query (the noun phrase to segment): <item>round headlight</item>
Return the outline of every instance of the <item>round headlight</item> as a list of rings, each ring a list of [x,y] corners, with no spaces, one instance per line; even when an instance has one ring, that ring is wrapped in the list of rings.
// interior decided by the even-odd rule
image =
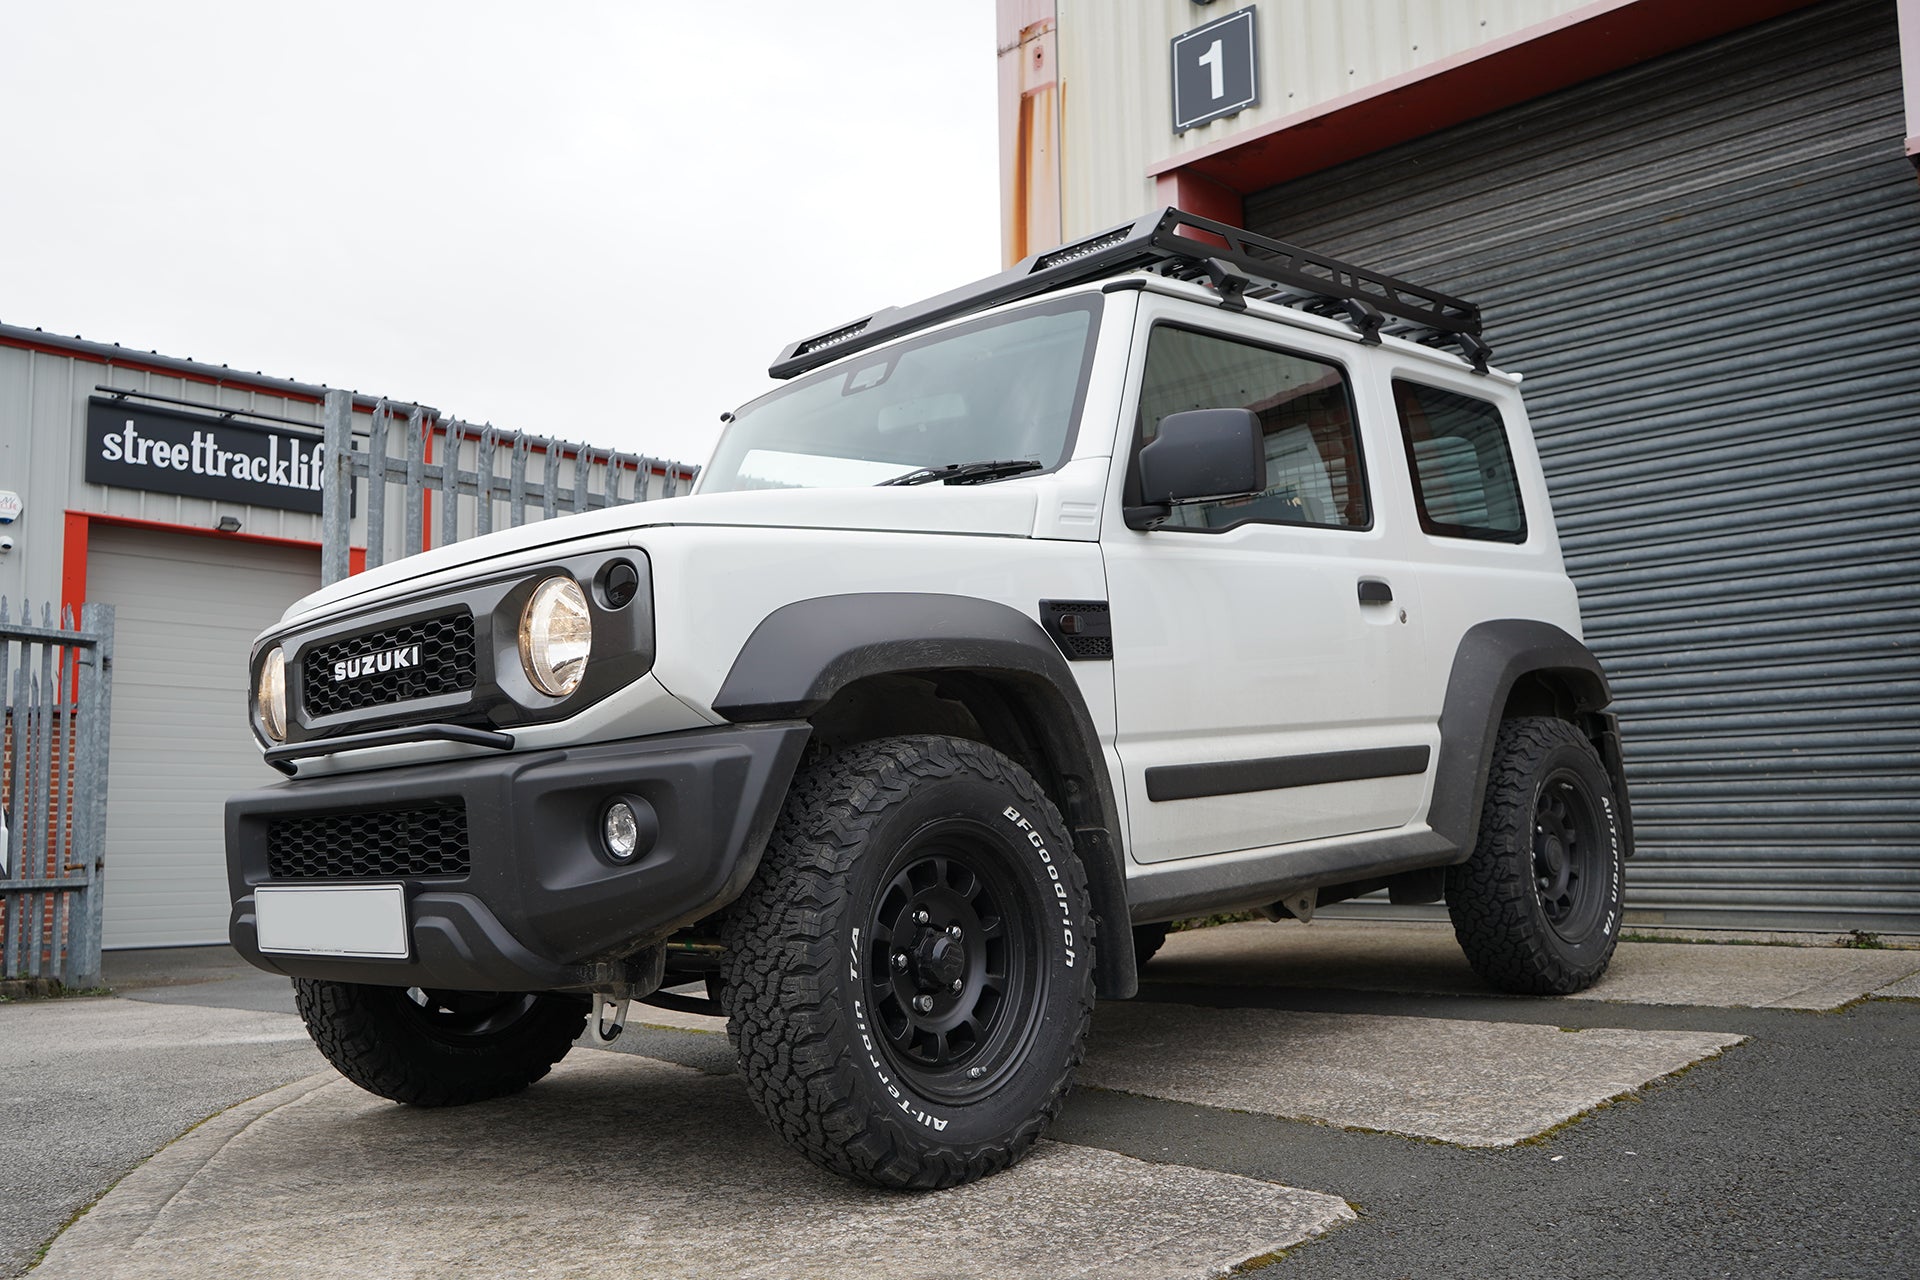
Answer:
[[[591,646],[591,619],[585,593],[573,578],[556,576],[539,584],[522,614],[519,631],[519,651],[526,674],[536,688],[549,695],[561,698],[572,693],[582,681]]]
[[[287,715],[284,650],[276,646],[267,656],[261,667],[256,694],[257,707],[262,730],[274,742],[284,742],[286,737]]]

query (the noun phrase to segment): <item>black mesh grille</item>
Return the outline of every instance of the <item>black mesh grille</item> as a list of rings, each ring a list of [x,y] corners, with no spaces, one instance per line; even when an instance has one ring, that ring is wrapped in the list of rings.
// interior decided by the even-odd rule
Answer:
[[[303,701],[308,717],[320,717],[472,689],[478,679],[474,622],[470,614],[461,613],[418,621],[307,650],[303,660]]]
[[[353,879],[461,875],[471,870],[466,814],[461,806],[447,805],[396,810],[274,819],[268,831],[268,868],[274,879]]]
[[[1102,636],[1082,636],[1063,637],[1062,643],[1069,655],[1074,658],[1091,659],[1110,659],[1113,655],[1112,642],[1110,637]]]

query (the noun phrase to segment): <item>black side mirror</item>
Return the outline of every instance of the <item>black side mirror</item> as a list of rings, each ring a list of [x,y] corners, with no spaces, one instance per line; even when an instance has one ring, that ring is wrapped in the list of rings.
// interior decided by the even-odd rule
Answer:
[[[1173,504],[1257,493],[1266,487],[1266,467],[1259,419],[1252,410],[1239,407],[1178,412],[1162,419],[1155,439],[1143,446],[1138,457],[1142,505],[1125,509],[1126,524],[1133,529],[1147,529],[1167,518]]]

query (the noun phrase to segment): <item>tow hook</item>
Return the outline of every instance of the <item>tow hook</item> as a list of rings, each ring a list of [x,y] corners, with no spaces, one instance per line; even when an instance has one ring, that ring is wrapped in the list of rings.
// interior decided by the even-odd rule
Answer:
[[[603,992],[595,992],[593,996],[593,1017],[590,1023],[590,1032],[596,1043],[603,1045],[611,1044],[621,1036],[627,1018],[630,1001],[625,995],[617,996]]]

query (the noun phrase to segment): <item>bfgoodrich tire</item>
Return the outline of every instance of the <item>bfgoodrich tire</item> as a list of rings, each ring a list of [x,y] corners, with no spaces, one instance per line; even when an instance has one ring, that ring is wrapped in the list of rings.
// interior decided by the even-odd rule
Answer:
[[[1082,1054],[1093,1002],[1093,935],[1085,877],[1057,811],[1026,772],[981,743],[917,735],[867,743],[817,764],[797,780],[755,880],[730,915],[726,929],[729,1027],[751,1098],[782,1138],[817,1164],[854,1179],[897,1190],[948,1187],[1006,1168],[1026,1153],[1060,1109]]]
[[[296,1004],[316,1045],[341,1074],[371,1093],[420,1108],[461,1105],[519,1092],[546,1075],[583,1031],[589,1002],[582,996],[439,991],[295,979]]]
[[[1523,717],[1503,722],[1496,743],[1477,844],[1469,861],[1448,869],[1445,897],[1458,940],[1474,970],[1492,986],[1517,994],[1570,994],[1592,985],[1607,969],[1621,929],[1624,864],[1617,803],[1609,776],[1591,744],[1572,724],[1550,717]]]

